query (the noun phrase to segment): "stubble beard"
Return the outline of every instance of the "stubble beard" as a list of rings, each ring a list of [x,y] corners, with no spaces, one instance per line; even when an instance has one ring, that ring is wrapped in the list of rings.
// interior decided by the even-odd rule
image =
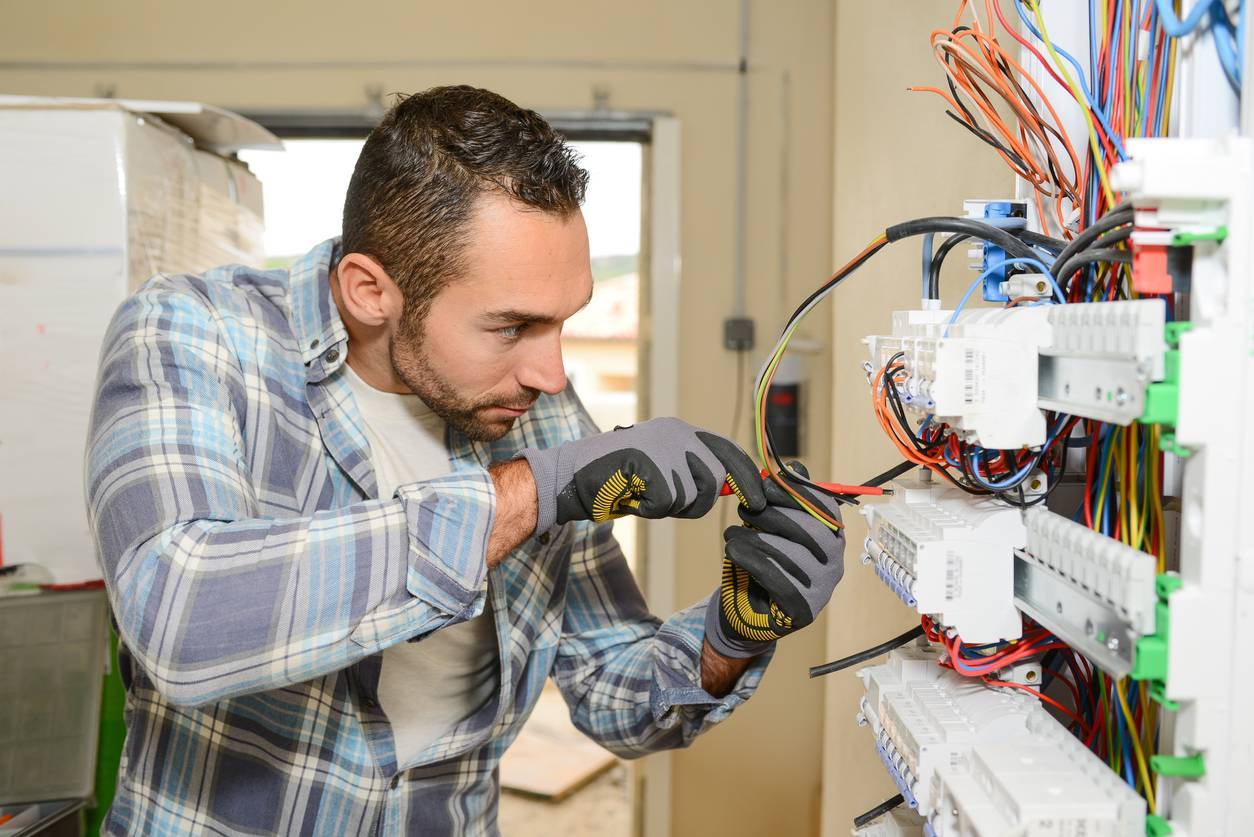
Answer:
[[[477,400],[464,398],[436,368],[425,349],[421,327],[403,326],[391,337],[389,353],[394,372],[401,381],[447,424],[472,441],[493,442],[505,436],[513,427],[517,419],[513,418],[492,420],[482,414],[491,407],[502,406],[523,409],[531,404],[540,394],[536,391],[525,391],[508,396],[492,395]]]

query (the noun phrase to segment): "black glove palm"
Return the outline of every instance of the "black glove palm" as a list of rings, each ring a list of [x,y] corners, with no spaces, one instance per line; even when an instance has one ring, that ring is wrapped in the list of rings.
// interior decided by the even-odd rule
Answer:
[[[844,536],[803,510],[774,480],[767,478],[763,483],[767,506],[759,511],[742,507],[739,512],[745,526],[726,529],[722,582],[707,611],[706,636],[716,650],[728,657],[749,657],[762,652],[769,643],[811,624],[829,600],[843,573]],[[830,496],[798,486],[792,486],[809,501],[840,520],[839,505]],[[794,470],[808,478],[805,468],[794,464]]]

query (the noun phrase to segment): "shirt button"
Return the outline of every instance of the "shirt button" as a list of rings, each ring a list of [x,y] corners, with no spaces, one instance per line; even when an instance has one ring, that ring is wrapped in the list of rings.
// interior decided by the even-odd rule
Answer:
[[[311,341],[309,348],[312,349],[317,349],[320,344],[320,339],[315,339]]]
[[[538,536],[537,541],[542,545],[548,545],[551,539],[550,533],[546,531]]]
[[[337,349],[333,348],[324,353],[324,361],[328,363],[333,363],[337,361],[339,357],[339,353]]]
[[[399,774],[391,778],[390,784],[390,788],[394,790],[398,787],[400,780]]]
[[[368,709],[375,709],[379,706],[378,702],[375,698],[368,696],[364,697],[362,702],[364,707]]]

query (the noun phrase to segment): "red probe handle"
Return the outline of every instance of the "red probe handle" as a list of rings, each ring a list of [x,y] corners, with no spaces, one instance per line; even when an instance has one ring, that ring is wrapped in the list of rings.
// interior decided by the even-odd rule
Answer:
[[[881,496],[887,492],[884,488],[875,486],[848,485],[822,482],[818,482],[817,485],[830,492],[849,495],[858,495]],[[729,484],[724,483],[720,492],[720,496],[726,496],[734,494]],[[770,474],[767,470],[762,470],[761,475],[764,479]]]

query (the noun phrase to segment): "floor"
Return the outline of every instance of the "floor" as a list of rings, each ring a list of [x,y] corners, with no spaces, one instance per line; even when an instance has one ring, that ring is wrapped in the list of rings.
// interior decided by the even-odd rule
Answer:
[[[547,683],[528,721],[503,758],[500,773],[502,789],[498,823],[504,837],[629,837],[631,833],[630,768],[579,732],[570,721],[567,708],[555,685]]]
[[[550,802],[504,790],[501,796],[499,823],[503,837],[622,837],[628,837],[631,833],[628,787],[629,767],[625,764],[619,763],[590,783],[560,802]]]

